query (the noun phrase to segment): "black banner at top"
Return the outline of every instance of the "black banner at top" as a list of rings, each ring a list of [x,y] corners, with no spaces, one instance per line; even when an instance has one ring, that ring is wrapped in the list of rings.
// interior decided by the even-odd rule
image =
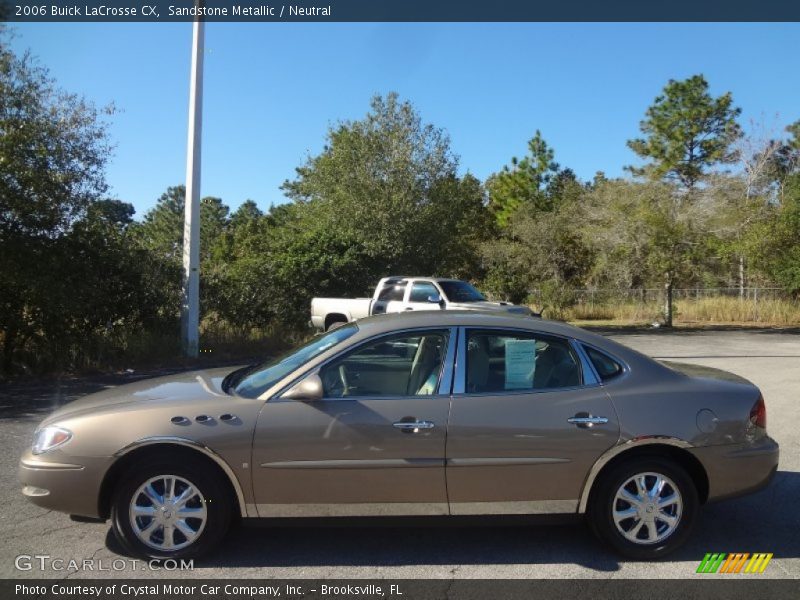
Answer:
[[[261,0],[204,0],[199,8],[193,0],[0,0],[0,20],[15,22],[171,22],[190,21],[200,17],[209,22],[555,22],[800,22],[800,1],[794,0],[446,0],[303,0],[284,3]]]

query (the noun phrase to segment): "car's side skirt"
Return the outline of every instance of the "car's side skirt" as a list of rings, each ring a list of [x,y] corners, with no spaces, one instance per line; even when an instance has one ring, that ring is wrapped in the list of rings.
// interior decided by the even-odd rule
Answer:
[[[579,501],[576,497],[575,499],[521,501],[489,502],[459,502],[450,504],[450,515],[514,515],[561,514],[576,513]]]
[[[252,513],[254,508],[260,518],[299,517],[348,517],[395,516],[498,515],[535,515],[576,513],[579,499],[557,500],[490,502],[465,502],[448,504],[444,503],[359,503],[337,504],[258,504],[248,507],[248,513]]]
[[[394,516],[449,515],[447,503],[355,503],[339,504],[309,503],[307,504],[260,504],[254,505],[260,518],[281,517],[327,517]]]

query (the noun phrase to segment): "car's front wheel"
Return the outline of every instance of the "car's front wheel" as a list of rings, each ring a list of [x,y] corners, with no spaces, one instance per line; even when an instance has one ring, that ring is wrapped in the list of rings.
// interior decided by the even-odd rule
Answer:
[[[599,537],[625,557],[642,560],[657,559],[675,550],[685,542],[689,535],[699,507],[697,490],[691,478],[684,469],[672,461],[660,458],[641,457],[619,464],[604,475],[592,497],[589,513],[592,527]]]
[[[126,549],[133,554],[153,559],[182,558],[193,558],[209,552],[221,541],[228,529],[231,516],[231,504],[224,482],[216,473],[191,462],[180,466],[162,461],[149,461],[130,470],[122,477],[112,504],[112,524],[116,536]]]

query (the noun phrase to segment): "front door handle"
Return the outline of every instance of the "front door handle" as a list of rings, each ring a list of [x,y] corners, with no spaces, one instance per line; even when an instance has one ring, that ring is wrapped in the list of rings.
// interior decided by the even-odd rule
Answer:
[[[567,422],[582,428],[590,428],[597,425],[607,424],[609,420],[607,417],[599,416],[594,416],[588,413],[579,413],[574,416],[567,419]]]
[[[418,433],[422,429],[431,429],[435,427],[434,423],[430,421],[401,421],[393,423],[393,427],[407,433]]]

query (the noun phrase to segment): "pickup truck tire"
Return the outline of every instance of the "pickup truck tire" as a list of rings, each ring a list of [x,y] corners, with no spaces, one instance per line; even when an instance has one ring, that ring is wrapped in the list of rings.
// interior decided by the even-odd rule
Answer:
[[[335,319],[337,320],[331,320],[328,324],[326,328],[326,331],[331,331],[340,327],[347,324],[346,320]]]

